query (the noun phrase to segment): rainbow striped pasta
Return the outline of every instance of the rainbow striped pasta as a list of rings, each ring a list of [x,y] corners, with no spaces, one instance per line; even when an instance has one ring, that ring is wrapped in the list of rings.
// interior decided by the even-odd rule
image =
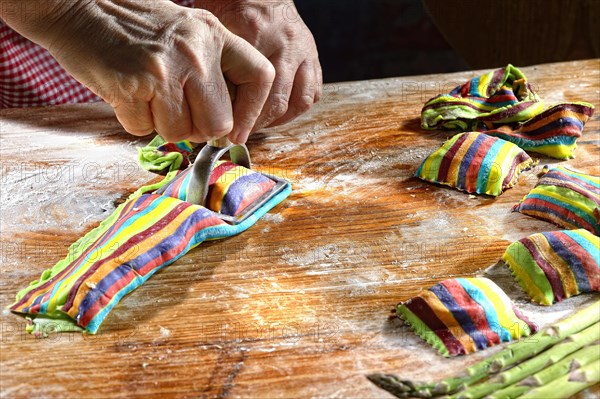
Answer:
[[[397,314],[424,340],[445,357],[469,354],[496,345],[530,335],[538,329],[529,321],[494,282],[486,278],[457,278],[445,280],[414,297],[397,305]]]
[[[546,109],[522,72],[511,64],[506,67],[495,70],[470,80],[454,89],[450,93],[439,95],[429,100],[424,106],[421,112],[421,126],[425,129],[446,129],[462,131],[479,131],[511,142],[528,151],[533,151],[558,159],[566,159],[573,158],[577,139],[582,136],[584,125],[594,112],[594,105],[584,102],[562,103],[554,105]]]
[[[509,64],[507,67],[495,70],[470,80],[454,89],[450,93],[439,95],[429,100],[424,106],[421,113],[422,125],[423,129],[457,129],[461,131],[475,130],[478,122],[482,121],[492,123],[496,125],[525,121],[532,118],[543,110],[544,106],[522,72],[517,68]]]
[[[236,174],[226,173],[241,167],[228,163],[221,163],[212,175],[209,208],[189,203],[175,197],[184,193],[181,184],[186,182],[186,172],[182,173],[173,181],[178,184],[177,192],[171,191],[172,196],[155,194],[135,195],[119,207],[101,224],[71,246],[68,255],[51,269],[45,271],[39,280],[35,281],[17,294],[16,302],[10,306],[10,310],[28,317],[32,321],[30,332],[41,333],[50,324],[54,330],[83,330],[95,334],[108,314],[124,296],[141,285],[156,272],[170,264],[204,241],[228,237],[242,232],[250,227],[262,216],[291,193],[290,185],[274,197],[239,224],[228,224],[218,217],[217,212],[234,215],[242,211],[252,200],[268,191],[273,186],[265,180],[272,181],[263,175],[237,170]]]
[[[417,170],[416,177],[431,182],[450,186],[470,193],[485,194],[493,196],[497,196],[515,184],[521,172],[532,167],[536,164],[525,152],[515,145],[504,140],[475,132],[469,132],[456,135],[446,142],[437,150],[427,157]]]
[[[521,202],[513,207],[514,211],[553,223],[564,228],[571,229],[583,228],[596,235],[600,235],[600,178],[578,172],[561,166],[552,167],[544,166],[543,175],[535,186],[524,198]]]
[[[551,305],[566,298],[584,293],[600,291],[600,238],[584,229],[545,232],[534,234],[513,243],[507,248],[502,258],[513,274],[518,282],[533,301],[545,305]]]
[[[593,114],[593,107],[586,103],[566,103],[553,106],[525,122],[497,127],[491,123],[479,123],[477,130],[493,136],[502,138],[515,144],[527,151],[531,151],[559,159],[568,159],[573,158],[577,139],[582,136],[584,125]]]
[[[273,180],[264,175],[228,161],[219,161],[213,170],[209,182],[209,188],[207,196],[207,207],[214,211],[231,216],[238,215],[265,193],[272,189],[276,185]],[[188,168],[177,176],[164,191],[163,195],[185,200],[191,175],[191,168]]]

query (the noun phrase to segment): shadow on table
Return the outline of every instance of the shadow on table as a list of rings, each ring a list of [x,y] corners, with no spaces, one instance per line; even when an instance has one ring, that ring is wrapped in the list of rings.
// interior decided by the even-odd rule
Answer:
[[[0,131],[7,129],[14,131],[20,125],[28,126],[27,130],[31,132],[31,127],[35,127],[44,132],[50,132],[58,134],[69,134],[73,133],[88,134],[97,134],[101,137],[113,140],[131,141],[133,137],[123,129],[116,117],[112,108],[107,103],[89,103],[85,104],[70,104],[35,108],[19,109],[15,108],[0,110]]]

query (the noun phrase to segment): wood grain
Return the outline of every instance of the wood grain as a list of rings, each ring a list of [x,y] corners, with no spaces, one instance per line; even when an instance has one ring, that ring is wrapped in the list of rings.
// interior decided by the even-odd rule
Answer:
[[[419,110],[426,100],[475,75],[477,72],[423,76],[327,85],[323,100],[307,114],[290,124],[253,135],[249,145],[257,169],[283,176],[294,183],[294,193],[248,231],[238,236],[202,245],[149,280],[114,309],[96,336],[50,333],[48,339],[37,339],[23,332],[24,320],[5,311],[2,315],[0,386],[3,398],[181,397],[391,397],[368,382],[363,375],[380,370],[420,379],[444,377],[496,350],[452,360],[440,358],[389,313],[396,303],[445,278],[473,275],[495,264],[509,243],[530,233],[554,229],[553,225],[510,212],[510,208],[534,185],[542,165],[556,162],[543,158],[536,170],[524,174],[515,187],[496,199],[474,196],[423,182],[411,177],[422,160],[449,136],[444,133],[422,131],[419,127]],[[3,309],[12,302],[15,293],[64,256],[70,244],[105,218],[119,200],[156,177],[136,166],[136,149],[150,139],[137,139],[124,133],[107,105],[93,104],[0,111],[0,158],[2,167],[0,244],[1,248],[0,304]],[[523,68],[547,103],[581,100],[600,105],[600,60],[593,60]],[[596,175],[600,174],[600,127],[597,115],[586,126],[574,159],[567,164]],[[551,308],[526,307],[534,319],[542,325],[563,315],[586,298]],[[599,393],[597,386],[581,397]]]

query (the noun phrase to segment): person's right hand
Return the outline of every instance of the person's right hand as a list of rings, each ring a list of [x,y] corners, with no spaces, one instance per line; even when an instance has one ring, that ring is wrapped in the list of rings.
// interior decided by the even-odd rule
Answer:
[[[183,8],[167,0],[142,1],[138,0],[82,0],[75,2],[59,0],[45,0],[53,5],[56,18],[50,23],[44,21],[36,27],[26,26],[23,22],[15,24],[14,29],[47,48],[68,72],[113,106],[118,119],[127,131],[135,135],[146,135],[155,130],[168,141],[188,139],[197,143],[228,135],[232,142],[244,141],[253,127],[268,96],[275,74],[274,69],[270,62],[247,42],[230,32],[210,13],[204,10]],[[225,79],[236,85],[236,98],[232,105]]]

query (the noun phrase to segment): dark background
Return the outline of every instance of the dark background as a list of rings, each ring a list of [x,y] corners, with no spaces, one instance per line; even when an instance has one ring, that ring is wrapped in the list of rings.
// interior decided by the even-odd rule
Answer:
[[[321,60],[325,82],[345,81],[422,74],[451,72],[461,70],[499,67],[511,63],[517,66],[578,59],[595,58],[600,57],[600,0],[338,0],[297,0],[296,5],[302,17],[315,36]]]

